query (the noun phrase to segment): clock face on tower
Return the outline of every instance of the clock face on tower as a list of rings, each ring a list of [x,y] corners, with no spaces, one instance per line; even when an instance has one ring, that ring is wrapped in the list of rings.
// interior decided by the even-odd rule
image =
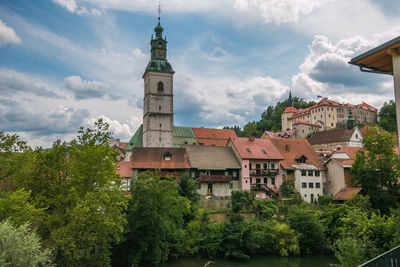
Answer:
[[[159,58],[165,58],[165,51],[161,49],[156,49],[156,57]]]

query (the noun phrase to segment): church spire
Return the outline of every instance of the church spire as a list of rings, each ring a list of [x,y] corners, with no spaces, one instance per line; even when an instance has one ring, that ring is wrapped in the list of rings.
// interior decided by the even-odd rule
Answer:
[[[288,105],[289,107],[293,106],[292,96],[291,91],[289,92]]]

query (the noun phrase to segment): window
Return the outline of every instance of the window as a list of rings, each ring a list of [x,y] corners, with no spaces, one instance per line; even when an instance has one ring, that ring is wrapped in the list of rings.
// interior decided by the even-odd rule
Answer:
[[[250,176],[250,184],[252,184],[252,178]]]
[[[201,184],[199,182],[197,188],[198,189],[200,190],[201,188]]]
[[[237,172],[236,171],[232,171],[232,177],[235,178],[237,177]]]
[[[263,166],[264,169],[268,169],[268,164],[266,163],[264,163]]]
[[[302,184],[302,188],[307,188],[307,183],[303,182]]]
[[[161,111],[161,106],[159,106],[159,111]]]
[[[313,176],[313,171],[311,170],[308,171],[308,176]]]
[[[191,173],[191,177],[194,178],[195,178],[196,174],[195,171],[192,171]]]
[[[320,171],[318,170],[315,171],[315,176],[320,176]]]
[[[305,170],[301,170],[301,176],[306,176],[306,171]]]
[[[320,188],[320,183],[319,182],[315,184],[316,189],[317,188]]]
[[[308,184],[309,188],[314,188],[314,184],[312,183],[310,183]]]
[[[246,151],[250,153],[251,153],[251,150],[248,148],[246,148]]]
[[[266,150],[263,149],[262,152],[265,154],[267,154]]]
[[[158,88],[157,86],[158,91],[164,91],[163,84],[161,81],[158,83]]]
[[[249,164],[249,169],[252,169],[252,163]]]
[[[229,189],[233,189],[233,184],[231,183],[227,184],[229,185]]]
[[[120,170],[120,166],[116,166],[116,169],[119,170]]]
[[[271,185],[275,185],[275,178],[271,178]]]
[[[229,172],[227,171],[225,171],[224,174],[225,176],[229,176]]]
[[[268,182],[268,178],[264,178],[264,184],[266,184],[267,186]]]
[[[256,164],[256,169],[260,169],[260,164]]]
[[[273,163],[270,164],[271,168],[271,169],[275,169],[275,164]]]
[[[261,183],[261,179],[260,178],[256,178],[256,183],[259,184]]]
[[[172,155],[168,152],[167,151],[164,155],[164,160],[169,160],[167,161],[171,160]]]

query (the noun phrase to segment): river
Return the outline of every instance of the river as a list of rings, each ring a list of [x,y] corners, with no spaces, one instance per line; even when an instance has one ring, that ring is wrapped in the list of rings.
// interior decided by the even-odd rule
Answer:
[[[318,255],[295,257],[283,257],[268,255],[264,256],[252,256],[250,260],[237,260],[215,259],[207,267],[242,267],[246,266],[257,267],[326,267],[333,263],[338,263],[334,257],[325,255]],[[176,260],[171,260],[166,263],[158,265],[164,267],[203,267],[210,260],[202,259],[185,258],[181,258]]]

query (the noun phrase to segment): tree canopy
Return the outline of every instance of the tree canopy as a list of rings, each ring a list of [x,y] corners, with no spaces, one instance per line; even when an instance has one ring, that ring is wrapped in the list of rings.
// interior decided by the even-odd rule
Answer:
[[[397,124],[396,111],[396,107],[395,103],[392,99],[388,104],[386,101],[379,111],[378,116],[378,125],[385,130],[389,132],[396,132],[397,134]]]

